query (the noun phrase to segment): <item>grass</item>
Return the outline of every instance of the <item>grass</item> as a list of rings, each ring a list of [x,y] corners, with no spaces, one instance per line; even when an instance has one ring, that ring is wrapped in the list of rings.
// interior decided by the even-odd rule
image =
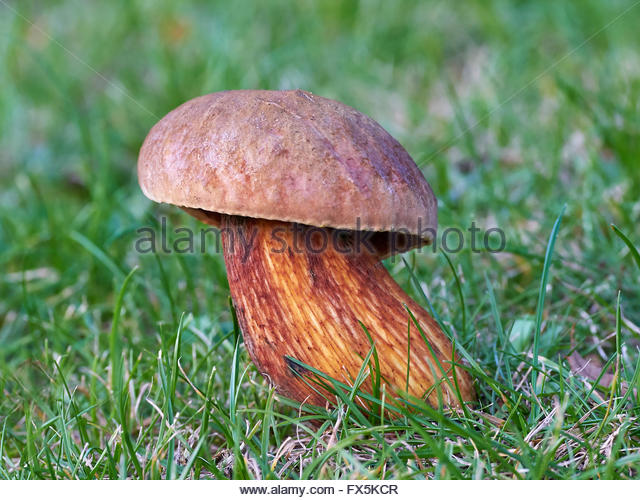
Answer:
[[[457,7],[444,2],[251,2],[230,8],[224,4],[127,1],[102,3],[6,1],[0,9],[0,478],[635,478],[640,470],[639,380],[640,310],[640,233],[640,59],[636,50],[640,7],[629,1],[523,2],[471,1]],[[366,414],[356,404],[358,390],[328,380],[341,404],[336,409],[310,408],[302,413],[296,404],[274,394],[249,361],[231,311],[222,255],[137,254],[133,245],[139,226],[158,227],[161,215],[173,226],[201,227],[179,211],[147,201],[137,187],[134,165],[142,139],[158,118],[192,96],[229,88],[286,88],[299,87],[346,102],[374,117],[403,143],[422,168],[440,200],[440,227],[501,227],[508,243],[504,252],[473,251],[467,243],[461,253],[414,253],[387,263],[396,280],[443,324],[476,380],[478,403],[458,413],[435,410],[413,401],[414,409],[391,421],[384,413]],[[359,378],[375,375],[375,345]],[[379,408],[389,403],[380,390],[372,397]]]

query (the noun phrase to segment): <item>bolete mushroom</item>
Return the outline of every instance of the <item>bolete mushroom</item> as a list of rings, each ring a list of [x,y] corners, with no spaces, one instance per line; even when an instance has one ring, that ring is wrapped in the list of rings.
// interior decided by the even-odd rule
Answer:
[[[138,164],[139,183],[145,195],[154,201],[175,204],[199,219],[220,228],[231,295],[247,349],[258,370],[284,395],[302,401],[324,405],[326,393],[309,384],[301,361],[344,383],[352,384],[374,342],[378,358],[381,381],[392,393],[424,398],[431,404],[459,405],[459,399],[474,399],[473,382],[453,353],[452,345],[433,318],[403,291],[380,262],[386,256],[431,243],[437,223],[437,203],[431,188],[405,149],[372,119],[344,104],[303,91],[244,90],[220,92],[192,99],[169,113],[152,128],[141,149]],[[362,388],[371,390],[368,380]]]

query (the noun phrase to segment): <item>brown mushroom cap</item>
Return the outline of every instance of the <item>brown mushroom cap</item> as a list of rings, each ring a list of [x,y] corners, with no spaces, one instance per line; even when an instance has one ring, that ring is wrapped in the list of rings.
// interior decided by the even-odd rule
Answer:
[[[400,231],[418,237],[412,246],[430,243],[437,225],[437,203],[429,184],[404,148],[372,119],[344,104],[303,91],[234,90],[210,94],[192,99],[169,113],[153,127],[143,143],[138,161],[138,179],[143,192],[150,199],[180,206],[204,221],[216,224],[220,213],[342,229],[393,232]]]

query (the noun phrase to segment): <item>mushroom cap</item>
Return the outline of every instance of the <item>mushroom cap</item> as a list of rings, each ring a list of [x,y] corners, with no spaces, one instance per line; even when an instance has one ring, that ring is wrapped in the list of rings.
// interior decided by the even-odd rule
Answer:
[[[344,104],[303,91],[233,90],[210,94],[192,99],[170,112],[153,127],[143,143],[138,160],[138,178],[142,191],[150,199],[180,206],[203,221],[216,225],[220,214],[226,214],[299,223],[318,227],[400,233],[410,236],[411,247],[430,243],[437,227],[437,201],[430,186],[406,150],[374,120]]]

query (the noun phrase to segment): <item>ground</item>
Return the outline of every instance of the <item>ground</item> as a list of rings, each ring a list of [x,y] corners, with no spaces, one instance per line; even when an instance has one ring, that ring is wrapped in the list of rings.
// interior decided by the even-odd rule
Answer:
[[[440,2],[153,2],[5,1],[0,7],[0,478],[631,478],[640,471],[640,435],[638,395],[640,328],[640,233],[640,66],[639,37],[640,3],[632,1],[518,2],[497,1]],[[376,119],[409,150],[438,196],[440,229],[460,228],[466,236],[462,250],[415,253],[386,263],[395,278],[413,298],[432,311],[455,342],[476,382],[478,401],[458,412],[419,406],[394,419],[362,413],[349,393],[338,389],[341,404],[335,409],[305,409],[274,394],[250,362],[234,324],[222,255],[217,252],[140,254],[134,245],[140,227],[158,227],[164,215],[170,231],[177,226],[204,227],[177,209],[149,202],[138,189],[135,166],[141,141],[158,118],[190,97],[230,88],[302,88],[352,105]],[[484,232],[493,227],[504,231],[506,247],[496,254],[484,247],[501,243],[495,237],[470,243],[471,223]]]

